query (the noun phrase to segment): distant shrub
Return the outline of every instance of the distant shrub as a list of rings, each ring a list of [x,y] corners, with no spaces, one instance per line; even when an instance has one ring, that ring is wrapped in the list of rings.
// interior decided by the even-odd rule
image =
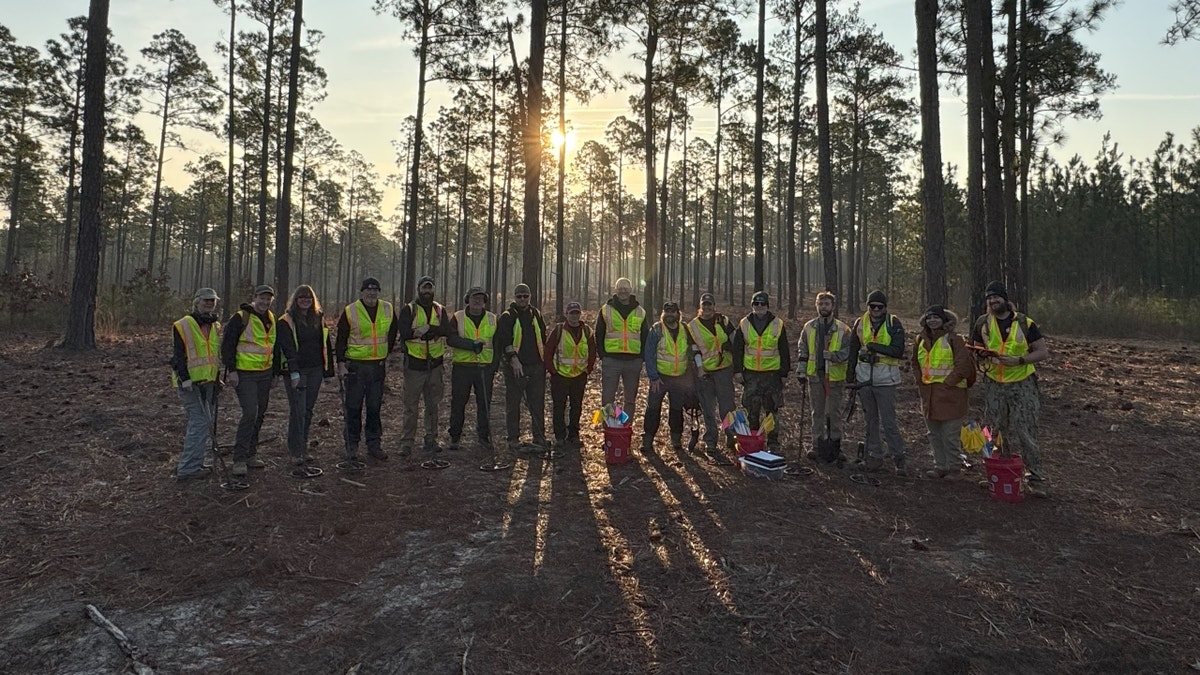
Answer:
[[[56,331],[63,325],[66,314],[67,290],[61,287],[56,287],[37,275],[29,272],[0,275],[0,316],[7,325],[25,324],[29,328],[48,328]]]
[[[1172,298],[1155,294],[1133,294],[1122,288],[1107,290],[1096,288],[1084,295],[1072,295],[1060,292],[1047,293],[1036,297],[1031,314],[1047,333],[1070,334],[1117,338],[1150,338],[1200,341],[1200,298]]]

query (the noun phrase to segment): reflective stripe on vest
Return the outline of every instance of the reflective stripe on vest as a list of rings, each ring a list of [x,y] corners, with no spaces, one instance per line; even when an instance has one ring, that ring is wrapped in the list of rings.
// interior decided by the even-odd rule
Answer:
[[[889,327],[895,320],[894,315],[887,315],[878,332],[874,332],[871,327],[870,314],[868,310],[861,319],[860,341],[864,348],[868,343],[875,342],[883,346],[891,346],[891,341]],[[879,354],[877,364],[894,366],[899,364],[899,358]]]
[[[328,371],[331,367],[329,351],[326,347],[329,339],[329,329],[322,325],[322,337],[323,341],[321,347],[323,367]],[[286,312],[278,319],[282,322],[287,323],[292,333],[294,346],[297,354],[300,350],[298,335],[295,324],[290,313]],[[281,354],[281,369],[286,370],[288,366],[286,357]]]
[[[531,322],[534,328],[537,349],[539,356],[539,360],[544,359],[544,340],[540,324],[535,317],[531,317]],[[519,319],[514,313],[513,340],[512,345],[518,354],[519,353],[523,338],[523,329]]]
[[[760,372],[778,371],[782,365],[779,353],[779,339],[783,326],[782,320],[776,317],[768,325],[765,332],[761,335],[756,331],[748,318],[742,318],[740,325],[745,341],[745,349],[743,361],[743,369]]]
[[[677,328],[676,336],[672,338],[667,327],[661,324],[657,326],[661,335],[656,352],[656,364],[659,375],[676,377],[684,374],[687,370],[688,356],[687,330],[681,325]]]
[[[553,358],[553,362],[556,372],[564,378],[570,378],[577,377],[586,372],[588,361],[588,340],[591,336],[587,326],[581,324],[581,339],[577,342],[566,326],[562,326],[560,339]]]
[[[730,339],[721,322],[715,322],[715,334],[707,329],[698,316],[688,323],[692,336],[700,350],[703,368],[707,372],[712,372],[724,369],[732,365],[732,354],[724,349]]]
[[[818,350],[817,339],[816,320],[814,320],[805,332],[805,336],[809,357],[806,370],[807,376],[817,376],[817,367],[815,355]],[[826,374],[829,382],[839,382],[847,380],[848,363],[835,364],[826,362]],[[828,344],[828,351],[835,352],[841,350],[842,322],[835,320],[832,327],[833,331]]]
[[[394,315],[392,305],[385,301],[378,301],[374,322],[371,318],[364,303],[359,300],[345,307],[344,311],[349,327],[346,352],[346,358],[356,361],[377,361],[387,357],[388,349],[388,336]]]
[[[277,326],[273,313],[268,309],[267,316],[271,323],[270,329],[266,328],[258,315],[248,311],[241,310],[246,325],[239,337],[236,349],[235,368],[240,371],[265,371],[270,369],[272,365],[276,338]]]
[[[464,309],[455,313],[458,336],[474,341],[481,340],[485,343],[482,351],[478,354],[473,350],[451,347],[453,363],[488,365],[492,363],[494,357],[493,338],[496,331],[497,323],[496,315],[489,311],[485,311],[479,324],[469,317]]]
[[[606,330],[604,343],[605,353],[612,354],[641,354],[642,348],[640,340],[641,327],[646,317],[646,312],[640,305],[623,318],[612,304],[606,304],[602,309],[601,313],[605,320]]]
[[[197,384],[216,381],[218,377],[220,364],[220,323],[209,324],[207,334],[202,326],[189,314],[172,324],[180,336],[185,348],[187,361],[188,379]],[[172,382],[176,387],[180,384],[177,374],[172,371]]]
[[[420,339],[410,339],[405,342],[406,353],[412,357],[427,360],[437,359],[443,356],[445,351],[445,337],[440,337],[435,340],[428,341]],[[434,302],[428,314],[423,307],[414,302],[409,305],[413,315],[412,330],[427,325],[431,327],[440,326],[440,319],[443,309],[439,303]]]
[[[1002,336],[996,317],[989,314],[986,332],[983,336],[988,349],[1005,356],[1021,357],[1029,353],[1029,346],[1018,316],[1014,316],[1007,338]],[[1034,365],[1028,364],[1012,366],[996,365],[986,370],[986,375],[992,380],[1003,383],[1012,383],[1024,380],[1035,372]],[[1030,318],[1024,317],[1027,327],[1033,322]]]
[[[921,380],[923,384],[943,383],[953,370],[954,364],[954,354],[947,336],[944,335],[933,343],[932,349],[926,348],[924,339],[918,340],[917,357],[922,369]],[[967,383],[964,378],[955,385],[960,388],[967,388]]]

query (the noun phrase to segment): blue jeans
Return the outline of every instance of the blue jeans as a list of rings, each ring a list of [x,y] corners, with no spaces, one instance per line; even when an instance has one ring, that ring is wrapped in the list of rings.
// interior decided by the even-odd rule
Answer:
[[[289,418],[287,443],[290,455],[294,458],[302,458],[307,451],[309,431],[312,421],[314,407],[323,381],[323,367],[317,367],[301,369],[298,383],[302,388],[296,388],[289,377],[285,379],[289,404]]]
[[[187,418],[183,449],[176,470],[176,475],[185,476],[202,470],[204,456],[208,447],[212,422],[207,408],[212,406],[212,385],[194,385],[190,391],[182,388],[176,388]]]

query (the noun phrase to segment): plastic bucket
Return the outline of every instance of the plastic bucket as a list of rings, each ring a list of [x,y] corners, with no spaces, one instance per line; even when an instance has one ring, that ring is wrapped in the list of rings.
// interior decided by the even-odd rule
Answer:
[[[604,447],[607,465],[628,463],[631,459],[631,449],[633,430],[631,424],[619,427],[611,427],[607,426],[603,427],[604,439]]]
[[[746,456],[765,449],[766,441],[765,436],[735,434],[738,457]]]
[[[1024,477],[1024,466],[1020,455],[1014,455],[1010,457],[985,457],[984,461],[988,482],[988,489],[992,498],[998,501],[1013,503],[1019,503],[1024,501],[1023,481]]]

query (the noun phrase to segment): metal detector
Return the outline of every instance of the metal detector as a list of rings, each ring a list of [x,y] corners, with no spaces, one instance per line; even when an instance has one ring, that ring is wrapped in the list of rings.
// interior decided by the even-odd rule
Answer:
[[[486,462],[479,464],[479,470],[485,472],[495,472],[511,468],[512,464],[497,456],[495,450],[496,446],[495,441],[491,442],[492,454],[491,463]],[[489,420],[489,433],[492,433],[491,428],[491,401],[488,392],[488,386],[487,375],[489,368],[485,367],[480,369],[481,388],[479,394],[482,398]],[[494,379],[495,375],[493,372],[492,376]]]
[[[805,411],[807,407],[808,399],[808,384],[805,380],[801,385],[801,399],[799,411],[799,453],[798,460],[784,469],[784,474],[791,476],[805,476],[812,475],[815,471],[810,467],[800,465],[799,458],[805,457]]]
[[[334,466],[339,470],[349,472],[360,472],[365,470],[366,466],[365,462],[358,459],[356,455],[349,454],[347,446],[345,452],[344,459]],[[347,432],[346,427],[346,418],[347,414],[346,399],[346,395],[344,383],[344,376],[337,376],[338,382],[339,397],[342,405],[343,413],[343,441],[345,446],[348,442],[346,436]]]
[[[220,389],[220,382],[215,382],[210,385],[211,401],[206,401],[206,397],[202,390],[201,397],[202,405],[209,417],[210,427],[210,447],[221,467],[223,481],[219,484],[222,488],[231,491],[238,491],[247,489],[250,485],[247,481],[234,478],[224,458],[220,452],[217,440],[218,401]]]

